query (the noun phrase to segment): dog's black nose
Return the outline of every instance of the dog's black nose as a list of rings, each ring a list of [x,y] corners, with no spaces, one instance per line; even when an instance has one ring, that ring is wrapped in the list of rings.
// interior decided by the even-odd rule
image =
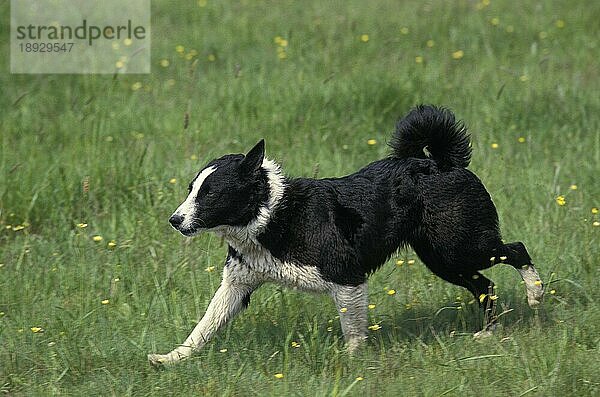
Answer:
[[[175,228],[176,228],[181,225],[184,219],[184,217],[180,215],[174,214],[169,218],[169,220],[170,224]]]

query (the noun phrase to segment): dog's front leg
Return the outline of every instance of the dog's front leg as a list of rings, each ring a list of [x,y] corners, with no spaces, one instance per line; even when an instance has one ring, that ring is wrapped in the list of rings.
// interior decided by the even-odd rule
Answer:
[[[211,301],[203,317],[195,327],[184,343],[172,351],[164,355],[156,354],[148,354],[148,360],[152,365],[171,364],[187,358],[206,344],[211,337],[224,325],[244,308],[248,305],[249,300],[251,293],[255,290],[258,285],[241,283],[228,279],[225,271],[225,276],[220,286]]]
[[[332,290],[333,298],[340,316],[341,325],[349,353],[354,352],[363,342],[367,337],[367,309],[368,299],[367,286],[366,282],[357,286],[352,286],[336,285]]]

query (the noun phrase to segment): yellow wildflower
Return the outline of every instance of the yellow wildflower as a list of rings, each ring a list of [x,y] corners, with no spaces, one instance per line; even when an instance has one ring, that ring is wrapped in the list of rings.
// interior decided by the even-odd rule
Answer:
[[[219,350],[219,352],[224,353],[228,351],[228,349],[227,348],[223,348]]]
[[[417,56],[415,57],[415,61],[418,65],[419,64],[423,63],[423,57],[421,56]]]
[[[184,53],[185,49],[184,46],[180,45],[177,45],[175,48],[175,50],[176,52],[181,54]]]
[[[210,266],[206,268],[205,269],[206,272],[210,272],[214,271],[215,267],[216,266]]]
[[[396,261],[396,265],[398,266],[402,266],[404,264],[404,260],[399,259]]]
[[[569,186],[570,190],[577,190],[578,188],[579,187],[575,184],[573,184]]]
[[[160,66],[161,66],[165,68],[169,66],[170,64],[169,60],[167,59],[161,59],[160,62]]]
[[[595,227],[596,227],[600,226],[600,222],[599,221],[595,221],[591,224]]]
[[[109,299],[105,299],[101,301],[101,304],[104,305],[108,305],[110,303]]]
[[[374,139],[369,139],[367,142],[367,144],[373,146],[371,145],[376,145],[377,143],[378,142]]]
[[[213,54],[209,54],[207,57],[208,61],[210,62],[214,62],[216,60],[216,56]]]
[[[141,87],[142,89],[142,83],[140,82],[134,82],[136,83],[132,84],[131,89],[134,91],[136,91],[140,89]]]
[[[391,289],[387,291],[387,294],[390,295],[390,296],[395,294],[397,292],[393,289]]]
[[[132,44],[132,40],[129,38],[125,38],[123,42],[125,46],[130,46]]]
[[[593,207],[591,210],[592,214],[598,214],[600,211],[597,207]]]
[[[432,39],[428,40],[427,39],[426,46],[430,48],[434,47],[435,43],[434,40],[430,40]]]
[[[526,142],[526,138],[521,136],[521,137],[518,138],[518,142],[520,143],[524,143]]]
[[[559,206],[563,206],[566,205],[566,200],[564,196],[560,195],[559,196],[555,198],[556,202]]]
[[[284,377],[283,373],[278,373],[274,374],[274,377],[278,379],[280,379],[284,378]]]
[[[103,237],[99,235],[96,235],[92,237],[93,241],[97,242],[101,242],[103,239]]]
[[[368,327],[369,331],[370,330],[376,331],[382,328],[381,327],[379,324],[375,324]]]
[[[360,36],[360,40],[365,43],[369,41],[369,35],[367,34],[363,34]]]
[[[457,50],[452,53],[452,58],[456,60],[462,59],[464,56],[464,51],[462,50]]]
[[[346,313],[348,309],[345,307],[341,307],[339,311],[342,313]]]
[[[169,181],[170,184],[175,184],[177,181],[177,179],[175,178],[171,178]]]
[[[374,304],[369,304],[368,307],[368,309],[372,310],[377,306]]]
[[[491,148],[493,149],[497,149],[499,148],[499,144],[494,142],[494,143],[491,144]]]
[[[414,259],[411,259],[407,261],[407,264],[410,265],[414,265],[415,261]]]
[[[31,332],[36,333],[42,333],[45,331],[40,327],[35,326],[30,328]]]
[[[359,376],[354,379],[357,381],[362,381],[365,379],[361,376]]]
[[[292,341],[291,343],[291,347],[294,348],[299,348],[300,346],[301,345],[297,342],[296,341]]]
[[[555,22],[555,26],[560,29],[564,28],[565,26],[565,21],[560,19]]]
[[[400,29],[400,33],[404,35],[407,35],[409,32],[409,28],[407,27],[403,27]]]
[[[85,228],[89,225],[86,223],[78,223],[77,226],[79,228]]]

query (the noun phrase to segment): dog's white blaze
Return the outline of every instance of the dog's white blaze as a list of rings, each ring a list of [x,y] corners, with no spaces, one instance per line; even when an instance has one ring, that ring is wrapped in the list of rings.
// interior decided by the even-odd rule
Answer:
[[[195,203],[197,195],[202,185],[206,179],[209,175],[216,171],[217,167],[215,166],[211,166],[201,171],[200,173],[194,181],[192,185],[192,189],[186,199],[177,209],[174,214],[175,215],[183,216],[184,219],[181,227],[185,228],[189,227],[193,219],[195,208]]]

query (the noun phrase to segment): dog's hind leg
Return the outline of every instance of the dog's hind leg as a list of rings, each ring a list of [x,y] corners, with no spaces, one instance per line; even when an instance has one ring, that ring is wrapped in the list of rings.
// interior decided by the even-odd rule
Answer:
[[[538,273],[531,262],[531,258],[522,242],[512,242],[504,245],[496,250],[497,256],[493,259],[498,263],[504,263],[509,264],[515,268],[520,274],[525,284],[527,292],[528,304],[532,307],[536,307],[541,303],[544,293],[544,286]]]
[[[367,337],[367,306],[368,302],[367,283],[365,283],[355,286],[335,285],[332,290],[332,294],[335,304],[340,316],[340,320],[347,347],[350,353],[354,352],[363,342]]]
[[[258,283],[246,283],[227,276],[227,267],[225,268],[223,281],[211,301],[204,315],[187,338],[184,343],[175,349],[168,353],[163,355],[157,354],[149,354],[148,359],[151,364],[155,366],[159,366],[163,364],[172,364],[189,357],[207,343],[210,338],[223,326],[244,308],[248,305],[251,293],[258,287]]]

